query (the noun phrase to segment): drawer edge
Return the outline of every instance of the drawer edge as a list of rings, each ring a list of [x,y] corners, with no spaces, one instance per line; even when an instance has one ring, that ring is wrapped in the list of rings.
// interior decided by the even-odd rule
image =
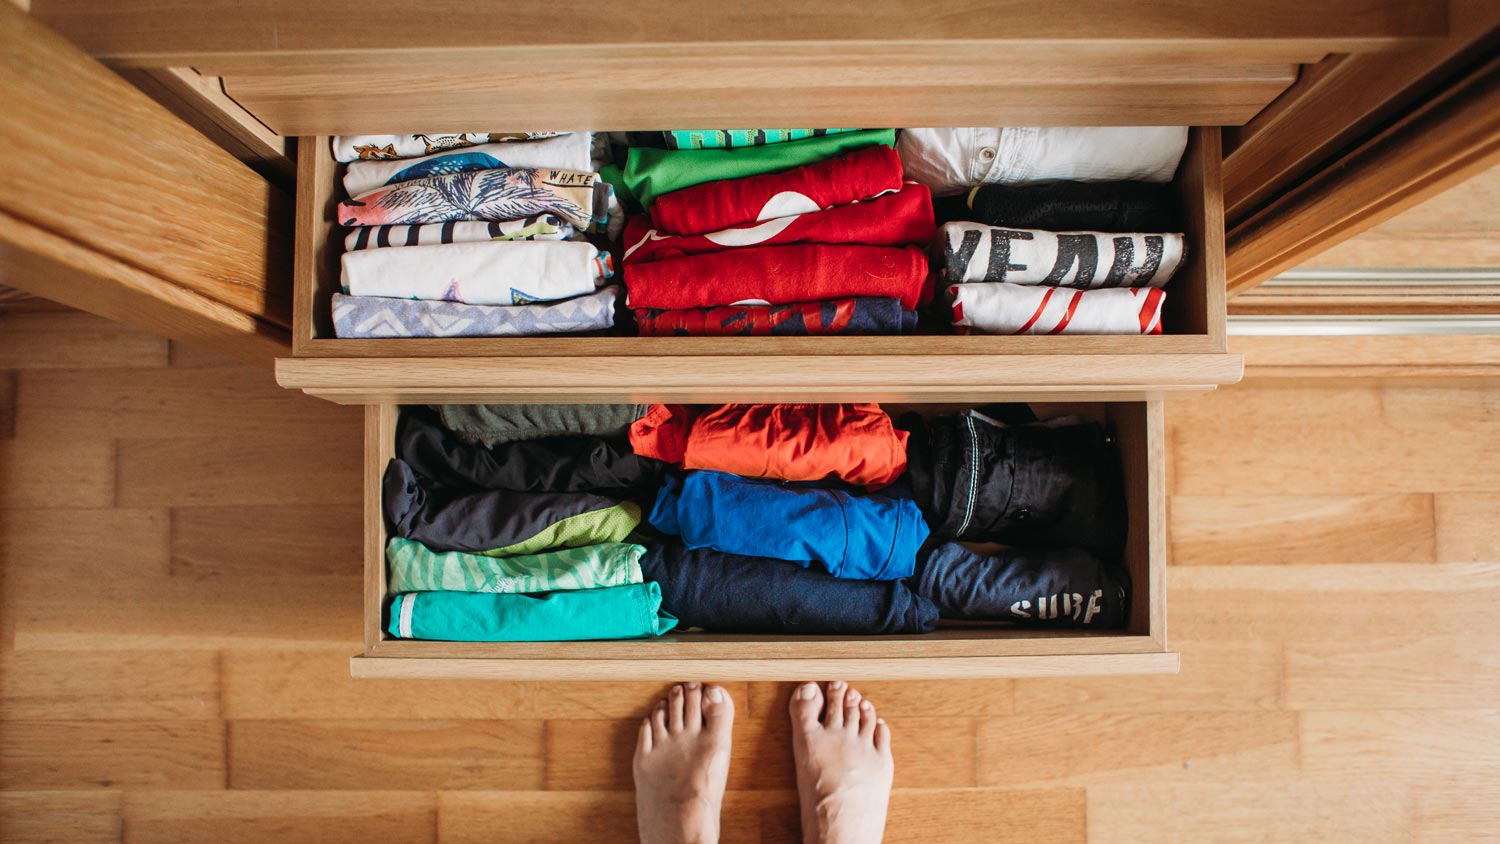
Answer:
[[[1181,666],[1177,652],[1138,653],[1041,656],[866,659],[571,659],[561,660],[505,659],[388,658],[357,655],[350,659],[350,676],[360,679],[619,681],[623,680],[680,681],[689,679],[806,681],[835,679],[864,680],[962,679],[1177,674]]]

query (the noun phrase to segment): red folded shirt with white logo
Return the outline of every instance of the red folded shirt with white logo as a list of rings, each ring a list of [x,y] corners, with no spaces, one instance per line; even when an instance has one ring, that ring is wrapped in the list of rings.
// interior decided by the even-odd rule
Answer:
[[[773,173],[704,183],[659,196],[649,211],[656,227],[664,232],[681,235],[703,234],[754,222],[803,214],[876,196],[884,192],[902,189],[902,164],[894,148],[878,144],[826,160]]]
[[[749,302],[780,304],[855,297],[883,297],[900,299],[904,308],[914,308],[930,299],[927,254],[919,247],[900,248],[841,244],[794,244],[777,246],[759,246],[627,265],[624,270],[629,308],[673,309],[711,307]]]
[[[907,181],[901,190],[870,199],[822,210],[743,225],[705,234],[683,236],[668,234],[651,227],[647,217],[632,216],[625,227],[623,261],[629,263],[723,251],[737,247],[800,243],[852,243],[882,246],[927,245],[936,234],[930,191],[926,186]]]

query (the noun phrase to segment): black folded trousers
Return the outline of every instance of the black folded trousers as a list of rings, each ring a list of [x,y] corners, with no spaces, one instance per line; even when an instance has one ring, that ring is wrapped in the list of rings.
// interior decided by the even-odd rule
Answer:
[[[946,543],[934,549],[918,566],[912,581],[918,594],[936,604],[943,618],[976,621],[1008,621],[1023,625],[1066,628],[1115,629],[1127,624],[1130,599],[1130,578],[1122,566],[1104,562],[1082,549],[1009,549],[993,554],[982,554],[957,543]]]
[[[487,446],[465,442],[443,427],[434,412],[424,408],[404,408],[397,428],[396,456],[408,464],[416,473],[444,486],[535,492],[615,491],[632,498],[654,498],[669,464],[633,453],[625,439],[611,440],[589,436],[559,436]]]
[[[1126,535],[1126,507],[1118,457],[1100,425],[1093,423],[1064,427],[1033,425],[1000,427],[968,415],[941,417],[926,421],[908,413],[899,425],[909,431],[907,475],[915,498],[935,538],[1002,542],[1010,545],[1083,548],[1111,562],[1120,559]]]
[[[911,591],[904,581],[867,581],[839,579],[827,573],[780,560],[732,554],[708,549],[689,550],[675,538],[652,544],[641,560],[644,579],[661,585],[662,609],[678,617],[681,630],[694,627],[717,632],[738,633],[831,635],[924,633],[933,630],[939,613],[933,603]]]

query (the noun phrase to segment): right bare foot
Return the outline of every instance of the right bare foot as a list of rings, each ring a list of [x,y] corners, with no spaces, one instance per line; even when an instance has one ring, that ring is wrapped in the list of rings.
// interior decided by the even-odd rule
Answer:
[[[633,764],[639,833],[643,844],[712,844],[719,839],[720,811],[728,774],[734,706],[725,688],[692,682],[673,686],[641,724]]]
[[[793,692],[790,708],[804,844],[873,844],[882,840],[894,770],[889,727],[876,714],[873,705],[841,681],[828,682],[826,696],[816,683],[803,683]]]

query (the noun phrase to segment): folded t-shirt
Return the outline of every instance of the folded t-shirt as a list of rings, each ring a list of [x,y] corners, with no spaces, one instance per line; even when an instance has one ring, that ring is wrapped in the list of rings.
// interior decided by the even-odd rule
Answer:
[[[619,140],[627,146],[640,146],[667,149],[713,149],[734,148],[782,143],[827,135],[861,131],[853,128],[835,128],[831,129],[736,129],[641,131],[618,133]]]
[[[827,159],[781,171],[700,184],[660,196],[650,209],[650,217],[658,229],[677,235],[698,235],[744,224],[803,214],[855,202],[902,188],[902,163],[893,148],[877,144]]]
[[[1179,233],[1145,233],[1063,232],[995,227],[973,223],[948,223],[939,230],[943,261],[938,269],[947,283],[978,282],[1001,282],[1089,288],[1133,287],[1164,287],[1182,264],[1185,252],[1184,236]]]
[[[532,492],[621,491],[632,496],[649,490],[653,497],[668,464],[634,453],[623,439],[611,440],[588,436],[562,436],[484,446],[462,441],[441,425],[433,412],[420,408],[405,408],[397,427],[395,455],[421,475],[445,485]]]
[[[676,626],[677,620],[661,610],[661,590],[655,582],[623,586],[532,595],[495,593],[439,592],[413,592],[393,596],[386,630],[397,638],[455,641],[573,641],[640,638],[661,635]]]
[[[1060,231],[1154,232],[1180,230],[1172,189],[1168,185],[1137,181],[1094,183],[1069,181],[1016,185],[989,184],[977,186],[956,197],[946,198],[934,202],[934,211],[939,223],[969,221],[998,226]]]
[[[350,295],[452,301],[477,305],[508,306],[566,299],[593,293],[601,281],[614,275],[609,255],[586,242],[542,241],[486,241],[345,252],[341,256],[342,285]]]
[[[908,181],[897,191],[854,203],[735,226],[701,235],[683,236],[667,234],[651,227],[647,217],[635,215],[626,222],[622,262],[633,263],[747,247],[796,243],[857,244],[884,246],[926,245],[932,241],[934,230],[932,202],[927,187]]]
[[[877,129],[835,134],[768,145],[729,149],[704,149],[670,150],[635,147],[629,149],[621,177],[628,190],[642,206],[649,209],[661,195],[702,183],[726,179],[734,179],[783,170],[818,161],[875,144],[894,145],[895,129]]]
[[[574,226],[552,214],[542,214],[516,220],[502,221],[454,221],[432,224],[365,226],[352,228],[345,237],[345,251],[352,251],[373,248],[443,244],[498,240],[567,240],[573,237]]]
[[[944,618],[978,621],[1008,621],[1035,626],[1108,629],[1123,627],[1128,619],[1130,582],[1127,572],[1118,565],[1108,564],[1081,549],[1010,549],[985,555],[958,543],[946,543],[935,548],[918,567],[914,589],[935,603]]]
[[[340,202],[337,211],[339,223],[346,226],[434,223],[467,220],[499,221],[519,219],[541,214],[555,214],[580,229],[599,230],[608,220],[610,188],[595,172],[531,168],[507,168],[436,175],[375,189]]]
[[[923,633],[933,631],[939,612],[931,602],[912,592],[904,581],[865,581],[837,579],[822,571],[804,568],[778,560],[732,554],[706,549],[690,550],[671,539],[651,545],[641,561],[644,578],[660,584],[663,609],[679,618],[683,627],[730,633],[830,635],[866,635]]]
[[[492,446],[501,443],[570,435],[585,435],[623,439],[629,434],[630,426],[650,410],[650,404],[472,404],[436,406],[442,425],[457,436],[461,441]]]
[[[816,481],[832,478],[855,485],[876,488],[892,484],[905,470],[908,432],[898,430],[878,404],[797,403],[793,404],[726,404],[700,408],[682,405],[658,404],[631,426],[630,443],[636,453],[692,469],[705,469],[745,476],[797,481]]]
[[[745,478],[721,472],[697,471],[680,478],[668,476],[648,519],[661,533],[680,536],[688,548],[709,548],[730,553],[774,558],[809,565],[816,561],[828,572],[843,579],[890,580],[911,576],[917,552],[929,531],[914,500],[876,495],[855,496],[846,491],[799,485],[787,486],[770,480]]]
[[[1162,333],[1161,313],[1166,291],[1154,288],[1121,288],[1088,290],[1003,283],[967,283],[948,286],[952,303],[953,324],[964,330],[993,334],[1157,335]]]
[[[628,543],[605,543],[509,557],[497,557],[453,551],[434,551],[418,542],[394,536],[386,544],[389,592],[444,591],[529,593],[600,588],[643,582],[639,561],[645,546]]]
[[[440,174],[502,168],[531,168],[587,171],[591,169],[592,133],[581,132],[521,143],[487,143],[445,150],[413,159],[395,160],[355,160],[346,167],[343,182],[346,194],[355,196],[384,186]]]
[[[550,132],[466,132],[462,133],[419,133],[400,135],[351,135],[333,136],[329,141],[335,160],[342,162],[419,157],[450,149],[463,148],[488,143],[528,141],[554,137],[566,133]]]
[[[777,246],[756,246],[628,265],[624,271],[629,308],[675,309],[720,306],[741,303],[783,304],[855,297],[898,298],[904,307],[914,309],[930,298],[927,282],[928,260],[925,251],[917,247],[898,248],[841,244],[794,244]]]
[[[335,336],[341,338],[434,337],[521,337],[604,331],[613,327],[620,286],[609,285],[588,294],[567,299],[522,305],[495,306],[436,300],[346,295],[336,292],[331,299]]]
[[[585,493],[543,493],[502,490],[467,491],[437,486],[417,475],[403,460],[391,459],[383,479],[383,509],[392,535],[414,540],[434,550],[480,553],[496,556],[531,554],[546,550],[622,541],[639,525],[641,512],[636,503]]]

